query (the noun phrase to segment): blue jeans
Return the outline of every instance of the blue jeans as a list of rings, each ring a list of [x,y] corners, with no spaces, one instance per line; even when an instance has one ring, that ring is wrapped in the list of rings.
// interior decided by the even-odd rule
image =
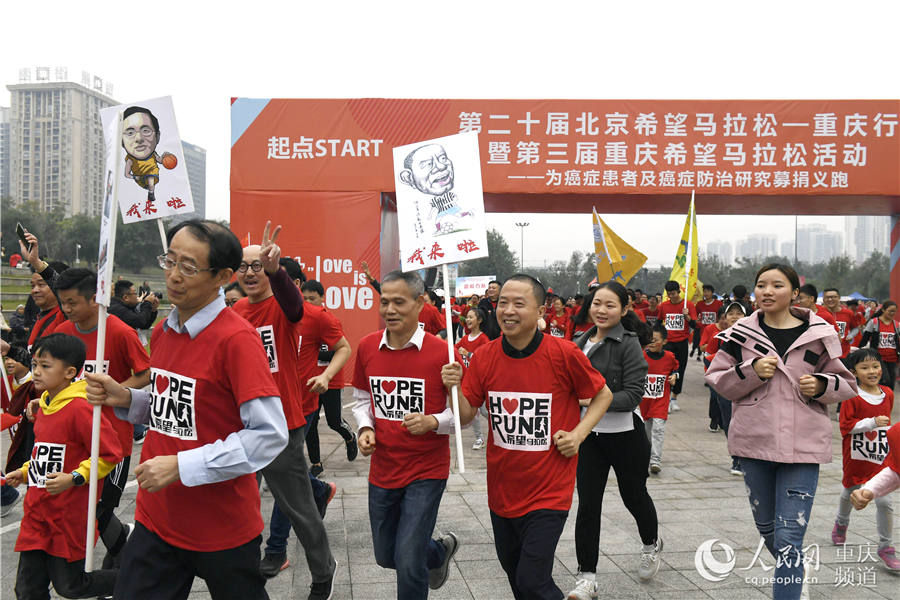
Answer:
[[[282,554],[287,552],[287,544],[291,529],[291,525],[290,521],[279,508],[277,502],[274,503],[270,519],[270,534],[266,541],[265,554]],[[322,502],[327,502],[327,496],[329,492],[328,487],[325,483],[310,474],[308,474],[317,506]],[[302,438],[307,435],[309,422],[303,428]]]
[[[13,487],[9,485],[2,485],[0,488],[0,503],[3,507],[14,502],[19,495],[19,492]]]
[[[428,593],[428,570],[440,566],[445,559],[446,551],[445,546],[432,538],[441,498],[446,485],[446,479],[428,479],[414,481],[403,488],[388,489],[369,484],[369,512],[376,563],[383,568],[395,569],[397,574],[397,596],[399,600],[427,598]]]
[[[788,464],[741,457],[740,461],[749,493],[749,497],[756,526],[767,548],[775,559],[775,581],[773,585],[773,600],[784,600],[800,598],[804,573],[803,560],[803,541],[810,517],[818,481],[819,465],[806,463]]]

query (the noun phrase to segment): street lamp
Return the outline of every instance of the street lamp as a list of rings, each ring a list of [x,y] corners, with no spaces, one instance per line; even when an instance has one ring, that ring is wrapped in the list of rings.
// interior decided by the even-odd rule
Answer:
[[[518,222],[514,224],[520,228],[520,270],[524,270],[524,228],[531,224],[527,222]]]
[[[76,248],[76,256],[75,260],[76,266],[79,262],[79,251],[81,247],[82,246],[78,243],[75,244]]]

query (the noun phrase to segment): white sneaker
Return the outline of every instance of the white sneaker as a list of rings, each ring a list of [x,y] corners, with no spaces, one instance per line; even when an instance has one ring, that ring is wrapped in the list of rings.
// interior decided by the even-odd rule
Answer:
[[[567,600],[595,600],[598,596],[598,586],[596,580],[581,578],[581,573],[579,573],[575,588],[567,594]]]
[[[673,397],[673,398],[670,399],[669,411],[670,413],[675,412],[680,412],[681,410],[677,402],[677,399]]]
[[[641,581],[648,581],[653,578],[659,569],[660,563],[659,556],[663,548],[663,543],[662,539],[658,537],[654,549],[648,552],[642,550],[640,564],[638,570],[638,576]]]
[[[483,438],[479,437],[480,438],[476,438],[475,442],[473,443],[472,448],[474,450],[479,450],[483,448],[484,446],[484,442]]]

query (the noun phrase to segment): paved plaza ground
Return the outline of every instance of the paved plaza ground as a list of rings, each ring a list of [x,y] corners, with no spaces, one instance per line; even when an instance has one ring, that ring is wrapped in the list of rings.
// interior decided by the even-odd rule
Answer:
[[[665,544],[660,571],[649,584],[637,580],[640,544],[635,523],[622,503],[612,475],[604,503],[598,572],[602,598],[670,600],[681,599],[760,599],[771,597],[771,586],[757,581],[772,574],[753,561],[759,539],[752,521],[743,480],[730,474],[724,434],[708,432],[707,391],[702,384],[702,366],[691,359],[681,400],[682,411],[669,417],[661,473],[650,478],[648,486],[659,515],[660,532]],[[834,422],[834,461],[822,468],[810,525],[805,542],[819,558],[818,568],[812,571],[811,598],[858,599],[900,598],[900,576],[885,571],[876,556],[875,505],[852,515],[846,548],[832,546],[830,536],[841,487],[840,436]],[[325,519],[332,550],[338,562],[334,599],[387,600],[396,597],[394,572],[375,565],[367,509],[368,460],[362,457],[348,464],[340,437],[329,429],[322,418],[319,426],[325,470],[321,478],[338,483],[338,490]],[[436,600],[505,600],[513,598],[494,551],[487,500],[484,451],[471,451],[472,430],[464,430],[466,474],[451,473],[441,506],[436,529],[455,532],[462,541],[445,587],[429,595]],[[294,536],[289,547],[290,567],[266,585],[272,600],[304,600],[311,582],[300,545]],[[17,556],[13,550],[22,513],[21,502],[2,522],[0,599],[13,598]],[[577,568],[574,540],[576,496],[568,522],[556,551],[555,579],[565,593],[574,585]],[[715,559],[725,561],[724,543],[734,549],[735,568],[718,583],[702,578],[694,564],[699,545],[712,540]],[[123,521],[133,520],[136,487],[132,476],[118,512]],[[202,581],[197,580],[190,598],[197,600],[210,598]],[[268,516],[274,500],[267,492],[262,497],[263,514]],[[767,567],[774,562],[765,550],[760,557]],[[893,531],[896,542],[900,542],[899,518]],[[96,563],[98,567],[105,551],[100,543]],[[894,420],[900,417],[900,409],[895,407]],[[348,405],[343,413],[351,421]],[[4,439],[3,457],[9,440]],[[344,393],[345,406],[351,401]]]

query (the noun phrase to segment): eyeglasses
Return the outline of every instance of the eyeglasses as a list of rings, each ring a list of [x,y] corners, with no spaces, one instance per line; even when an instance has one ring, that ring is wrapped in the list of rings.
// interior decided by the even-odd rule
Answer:
[[[245,262],[241,262],[238,268],[238,272],[245,273],[249,268],[254,272],[258,272],[262,270],[263,266],[261,262],[257,260],[252,262],[250,265]]]
[[[208,271],[212,272],[216,269],[210,268],[201,269],[192,264],[183,262],[177,262],[164,255],[157,256],[159,266],[163,269],[167,271],[171,270],[177,265],[180,273],[187,277],[193,277],[204,271]]]
[[[130,139],[134,138],[137,133],[140,132],[141,136],[145,138],[153,136],[157,132],[151,127],[147,126],[143,126],[138,129],[133,128],[129,128],[123,131],[123,136]]]

